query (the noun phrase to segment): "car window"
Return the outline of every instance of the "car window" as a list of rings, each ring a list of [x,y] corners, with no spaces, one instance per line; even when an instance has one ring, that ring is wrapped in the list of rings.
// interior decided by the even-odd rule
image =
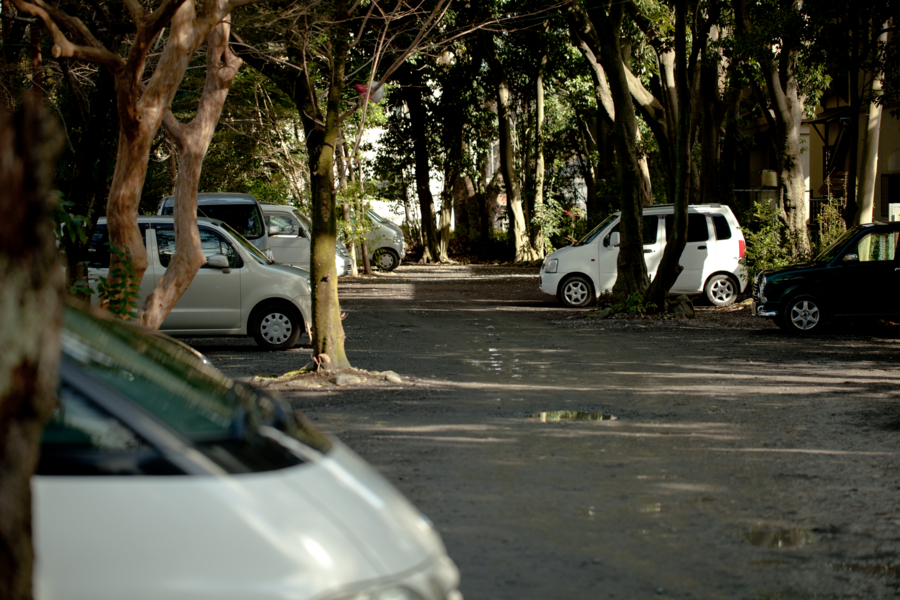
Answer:
[[[250,239],[258,239],[266,235],[259,207],[255,204],[243,204],[209,205],[198,205],[197,216],[220,220],[230,225],[246,237]],[[170,206],[164,206],[161,215],[173,215],[174,209]]]
[[[835,258],[843,249],[846,243],[858,234],[861,228],[857,225],[849,229],[843,234],[835,240],[821,252],[814,260],[819,261],[830,261]]]
[[[847,254],[856,254],[860,262],[874,262],[895,261],[899,232],[873,232],[857,240],[855,245],[855,249],[849,249]]]
[[[184,471],[175,465],[125,424],[92,401],[77,388],[63,381],[59,385],[57,393],[58,404],[42,433],[40,461],[35,473],[46,476],[61,475],[65,476],[82,475],[181,475]]]
[[[242,263],[233,246],[223,237],[213,230],[200,226],[199,232],[202,251],[207,258],[217,254],[225,256],[228,260],[229,267],[240,268]],[[157,248],[161,265],[167,268],[175,251],[175,235],[173,226],[163,225],[156,227]],[[206,264],[200,268],[211,268]]]
[[[289,456],[285,448],[257,434],[257,427],[267,425],[279,428],[302,443],[321,452],[328,452],[331,442],[300,417],[288,413],[281,403],[229,379],[210,366],[162,338],[145,334],[136,327],[126,327],[112,320],[100,319],[73,309],[65,311],[65,326],[61,337],[64,356],[101,387],[106,388],[128,399],[147,413],[196,445],[204,454],[231,472],[272,470],[300,463],[298,458]]]
[[[274,264],[274,262],[264,255],[259,249],[243,236],[232,228],[226,223],[222,223],[222,228],[226,230],[231,236],[236,241],[250,254],[251,258],[262,265]],[[239,256],[237,260],[241,260]]]
[[[709,241],[709,233],[706,215],[701,213],[688,213],[688,226],[687,243]],[[674,215],[666,215],[665,219],[666,233],[667,240],[672,240],[672,230],[674,222]]]
[[[576,246],[581,246],[593,242],[614,219],[618,218],[617,214],[609,216],[605,219],[581,239],[573,245]]]
[[[290,215],[284,214],[269,214],[266,218],[269,223],[280,227],[282,231],[273,237],[298,237],[300,233],[300,229],[299,225]]]
[[[644,215],[643,218],[642,229],[643,245],[651,245],[657,243],[658,235],[658,216],[654,215],[648,216]],[[611,234],[614,232],[618,232],[620,223],[617,223],[609,232],[605,237],[603,243],[605,247],[609,246]]]
[[[295,208],[293,211],[293,214],[299,221],[305,229],[307,233],[312,232],[312,224],[308,217]]]
[[[89,268],[109,268],[110,256],[109,245],[109,234],[107,224],[98,224],[94,230],[88,250],[88,258],[87,262]],[[139,224],[139,227],[143,243],[146,244],[146,236],[147,224]]]
[[[723,215],[712,215],[712,219],[717,240],[725,240],[733,238],[731,228],[725,216]]]

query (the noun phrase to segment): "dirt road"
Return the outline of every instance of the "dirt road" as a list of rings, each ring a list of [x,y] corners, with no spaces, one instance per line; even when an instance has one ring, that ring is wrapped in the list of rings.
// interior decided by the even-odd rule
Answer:
[[[778,598],[895,598],[900,584],[900,326],[805,339],[786,337],[768,321],[706,309],[694,321],[585,321],[586,311],[565,310],[538,290],[535,272],[499,267],[402,267],[392,275],[341,281],[348,354],[355,367],[372,371],[395,370],[404,383],[306,389],[285,383],[281,392],[326,430],[335,433],[395,483],[436,524],[461,572],[467,600],[507,599]],[[304,366],[310,350],[301,347],[286,353],[261,353],[251,344],[190,340],[229,375],[246,378],[259,373],[277,375]]]

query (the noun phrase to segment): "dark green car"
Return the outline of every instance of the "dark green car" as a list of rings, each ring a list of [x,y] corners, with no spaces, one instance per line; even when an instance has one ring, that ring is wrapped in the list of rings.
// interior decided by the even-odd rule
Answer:
[[[850,229],[811,261],[760,273],[755,279],[753,287],[753,315],[774,319],[781,328],[794,333],[808,333],[820,331],[831,318],[852,317],[870,317],[900,320],[900,255],[897,250],[900,237],[900,222],[858,225]]]

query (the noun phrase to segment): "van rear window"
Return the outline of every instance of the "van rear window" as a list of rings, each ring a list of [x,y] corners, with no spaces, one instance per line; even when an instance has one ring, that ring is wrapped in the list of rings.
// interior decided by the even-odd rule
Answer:
[[[724,215],[712,215],[712,217],[717,240],[724,240],[731,239],[732,235],[732,232],[727,220]]]
[[[228,224],[244,237],[250,240],[255,240],[263,237],[265,231],[261,214],[257,205],[249,204],[230,204],[228,205],[199,205],[197,213],[199,217],[205,217],[222,221]],[[173,215],[174,210],[172,206],[163,206],[161,214],[169,216]]]

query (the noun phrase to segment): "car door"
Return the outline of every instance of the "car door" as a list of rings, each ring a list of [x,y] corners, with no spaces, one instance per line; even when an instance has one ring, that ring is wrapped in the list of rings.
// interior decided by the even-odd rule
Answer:
[[[707,215],[703,213],[689,212],[688,217],[688,229],[687,240],[679,262],[683,268],[670,291],[672,293],[700,293],[703,289],[704,266],[709,255],[709,248],[711,237]],[[665,219],[666,239],[671,240],[674,221],[674,215],[666,215]]]
[[[644,215],[642,223],[643,251],[648,273],[651,280],[659,265],[665,245],[660,230],[660,223],[661,217],[657,215]],[[609,231],[598,246],[598,260],[601,267],[601,280],[612,280],[608,287],[610,290],[615,281],[617,270],[618,247],[611,247],[610,242],[612,232],[619,232],[620,222],[617,222]]]
[[[99,299],[100,287],[109,276],[110,251],[109,242],[109,235],[107,225],[100,223],[95,228],[88,249],[88,284],[92,291],[92,303],[96,304]],[[139,224],[140,232],[148,254],[148,266],[141,281],[139,292],[136,302],[139,307],[145,297],[153,290],[156,280],[156,274],[153,261],[149,256],[150,249],[147,239],[148,224]]]
[[[900,314],[900,303],[897,299],[900,291],[900,263],[897,259],[898,231],[875,230],[866,233],[855,240],[838,258],[838,262],[832,269],[834,274],[824,293],[829,295],[829,305],[835,315],[891,316]]]
[[[164,331],[175,331],[220,332],[238,329],[241,324],[241,277],[244,266],[240,255],[226,238],[214,230],[201,225],[199,232],[203,253],[207,258],[216,254],[225,255],[231,269],[218,269],[205,264],[200,268],[188,288],[162,324],[160,329]],[[160,278],[164,274],[175,249],[174,230],[171,225],[157,225],[155,229],[157,251],[160,268]]]
[[[277,263],[308,268],[310,264],[310,241],[309,234],[295,217],[287,213],[273,212],[266,214],[266,218],[269,223],[281,227],[281,233],[270,236],[269,243],[274,255],[274,259]]]

